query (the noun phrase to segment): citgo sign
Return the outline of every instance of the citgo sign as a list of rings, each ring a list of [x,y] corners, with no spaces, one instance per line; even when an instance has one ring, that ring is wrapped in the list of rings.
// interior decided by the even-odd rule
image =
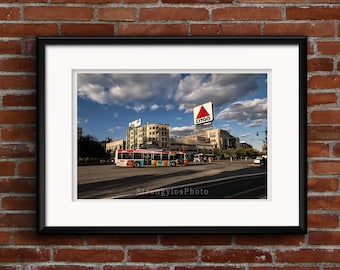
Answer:
[[[194,107],[193,114],[194,112],[194,123],[197,125],[203,124],[205,123],[212,122],[214,118],[213,115],[212,102],[207,102],[209,103],[202,104],[198,106]]]

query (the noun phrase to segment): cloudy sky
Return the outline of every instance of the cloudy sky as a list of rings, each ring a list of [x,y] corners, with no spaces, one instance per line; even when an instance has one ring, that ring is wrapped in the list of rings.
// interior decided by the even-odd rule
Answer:
[[[264,131],[267,126],[267,74],[249,74],[229,73],[199,74],[195,73],[185,74],[174,73],[170,74],[120,74],[98,73],[79,73],[77,78],[78,108],[78,127],[83,127],[83,134],[95,136],[99,140],[104,140],[108,137],[115,139],[125,138],[125,134],[129,123],[139,118],[143,119],[141,123],[170,123],[170,136],[180,136],[194,132],[193,107],[210,101],[213,103],[214,115],[213,127],[227,130],[234,135],[260,149],[264,136]]]

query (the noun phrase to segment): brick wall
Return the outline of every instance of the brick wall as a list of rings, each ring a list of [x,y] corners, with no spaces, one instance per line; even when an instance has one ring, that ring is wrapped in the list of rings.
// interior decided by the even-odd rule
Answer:
[[[35,269],[71,269],[140,270],[151,269],[174,270],[237,269],[251,270],[274,269],[308,269],[333,270],[340,269],[340,193],[339,189],[340,153],[340,0],[135,0],[0,0],[0,269]],[[309,37],[308,62],[308,235],[108,235],[102,236],[88,235],[46,236],[36,235],[36,108],[35,35],[69,36],[74,35],[123,36],[174,36],[275,35],[305,35]]]

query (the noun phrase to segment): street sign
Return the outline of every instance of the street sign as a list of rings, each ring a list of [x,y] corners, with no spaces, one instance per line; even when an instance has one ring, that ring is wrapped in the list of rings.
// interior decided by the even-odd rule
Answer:
[[[208,102],[195,107],[194,108],[193,112],[194,116],[194,121],[195,125],[199,125],[212,122],[214,118],[213,113],[212,102]]]

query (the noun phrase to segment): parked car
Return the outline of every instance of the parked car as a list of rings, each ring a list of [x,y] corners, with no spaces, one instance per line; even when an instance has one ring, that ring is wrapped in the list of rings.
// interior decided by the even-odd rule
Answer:
[[[258,158],[257,156],[255,160],[254,158],[253,164],[257,165],[261,165],[262,159],[264,159],[260,156],[258,156]]]

